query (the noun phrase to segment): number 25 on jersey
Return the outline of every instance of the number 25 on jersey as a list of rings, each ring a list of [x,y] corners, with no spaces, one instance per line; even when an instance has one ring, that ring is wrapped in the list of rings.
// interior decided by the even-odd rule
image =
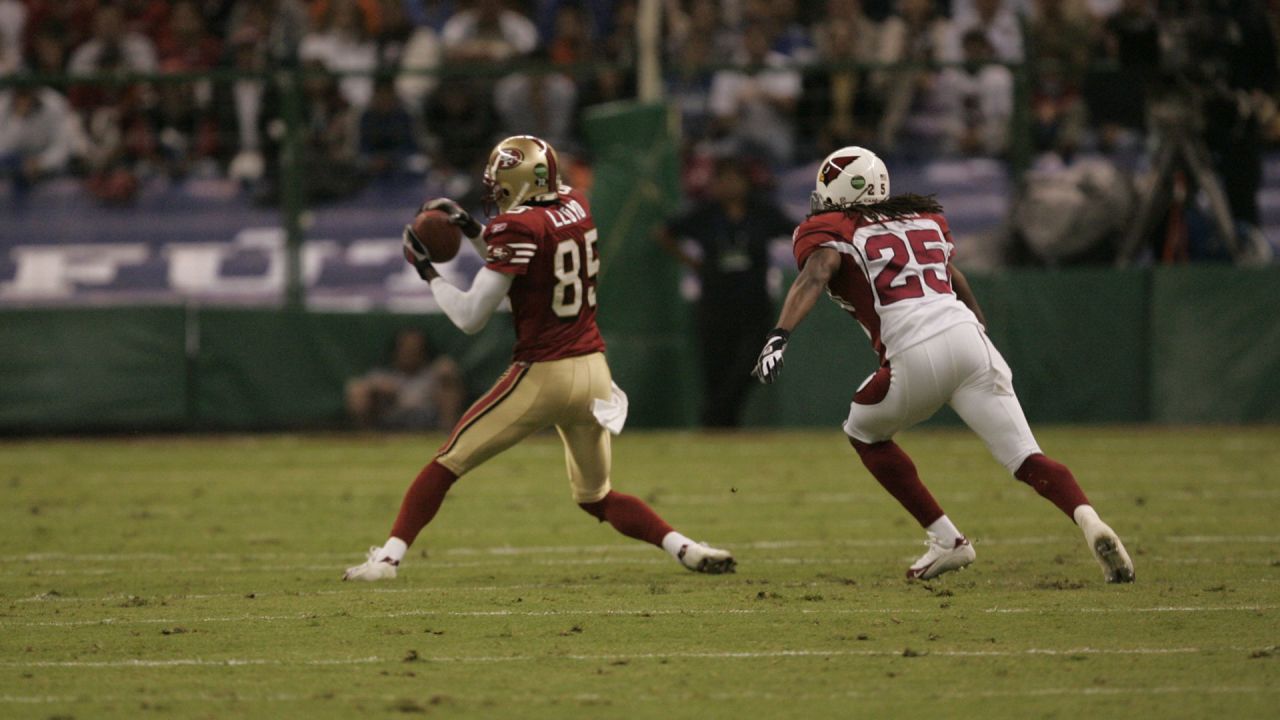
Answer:
[[[556,316],[566,319],[576,317],[581,311],[584,299],[589,307],[596,307],[596,286],[600,263],[597,246],[598,229],[593,228],[586,231],[581,238],[562,239],[556,246],[554,260],[554,270],[557,283],[552,294],[552,309]]]
[[[905,231],[905,239],[897,232],[881,233],[868,238],[865,244],[866,258],[874,262],[888,254],[888,263],[875,275],[874,284],[882,307],[901,301],[924,297],[928,289],[938,294],[953,294],[947,266],[946,241],[935,229],[914,229]]]

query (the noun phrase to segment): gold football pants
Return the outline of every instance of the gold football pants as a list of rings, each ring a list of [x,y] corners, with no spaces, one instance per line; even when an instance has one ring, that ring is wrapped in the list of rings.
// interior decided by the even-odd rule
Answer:
[[[592,412],[593,401],[611,399],[611,374],[603,353],[594,354],[552,361],[513,364],[487,393],[467,410],[438,454],[437,461],[460,477],[535,432],[554,425],[564,443],[567,468],[575,502],[583,503],[596,502],[610,491],[611,447],[609,434],[597,421]]]

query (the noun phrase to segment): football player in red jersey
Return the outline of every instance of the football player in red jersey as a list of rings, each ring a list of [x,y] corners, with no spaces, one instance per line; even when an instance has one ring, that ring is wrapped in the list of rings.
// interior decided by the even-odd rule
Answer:
[[[919,477],[912,461],[892,440],[895,434],[932,416],[946,402],[983,439],[998,462],[1077,522],[1109,582],[1132,582],[1134,567],[1117,534],[1100,519],[1067,467],[1045,456],[1035,441],[1013,389],[1010,369],[986,335],[982,312],[963,274],[950,262],[955,249],[941,208],[932,197],[913,195],[890,197],[888,169],[874,153],[859,147],[845,147],[829,155],[819,167],[809,216],[793,233],[793,251],[800,273],[789,291],[776,328],[769,333],[752,374],[766,384],[778,378],[789,336],[824,291],[862,326],[879,357],[881,367],[861,384],[854,396],[844,430],[868,471],[927,530],[927,551],[906,571],[909,578],[929,579],[972,563],[975,549],[948,518]]]
[[[625,419],[626,397],[613,385],[596,319],[596,285],[600,264],[595,226],[584,194],[559,184],[558,157],[549,143],[529,135],[506,138],[492,150],[485,170],[486,204],[493,203],[500,213],[484,228],[450,199],[432,200],[423,207],[445,210],[486,260],[466,292],[448,283],[434,270],[427,250],[409,227],[404,234],[406,258],[430,284],[438,304],[453,323],[469,335],[483,329],[503,298],[510,298],[517,337],[512,365],[489,391],[464,414],[439,452],[410,485],[386,543],[370,549],[366,563],[347,569],[344,580],[390,580],[409,546],[438,510],[449,488],[458,478],[537,431],[555,425],[564,444],[573,498],[585,511],[626,535],[662,547],[689,570],[711,573],[733,572],[736,563],[729,552],[697,543],[675,531],[639,498],[611,490],[611,433],[619,432]]]

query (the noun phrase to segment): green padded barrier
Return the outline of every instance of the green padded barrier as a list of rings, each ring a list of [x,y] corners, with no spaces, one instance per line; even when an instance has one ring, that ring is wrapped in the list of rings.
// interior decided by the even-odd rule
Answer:
[[[1168,269],[1155,273],[1152,297],[1152,420],[1168,423],[1216,422],[1280,422],[1280,269],[1244,270],[1222,267]]]
[[[598,295],[600,323],[615,381],[629,394],[631,406],[629,424],[634,427],[688,425],[695,418],[698,387],[688,308],[678,295],[679,267],[654,241],[655,230],[678,205],[679,181],[676,147],[670,136],[667,107],[632,103],[615,103],[591,108],[584,119],[584,131],[594,156],[595,177],[590,199],[600,237],[601,269]]]
[[[471,396],[482,394],[508,364],[514,335],[508,315],[497,316],[478,336],[465,336],[440,315],[332,314],[241,310],[206,310],[198,314],[200,343],[195,368],[195,421],[199,427],[246,429],[285,427],[327,427],[343,422],[343,387],[347,379],[387,362],[393,336],[400,327],[417,327],[425,331],[435,351],[453,355],[461,364]]]
[[[180,308],[116,308],[112,309],[17,310],[0,313],[0,432],[13,433],[131,429],[159,429],[184,426],[187,416],[187,372],[184,348],[184,310]]]

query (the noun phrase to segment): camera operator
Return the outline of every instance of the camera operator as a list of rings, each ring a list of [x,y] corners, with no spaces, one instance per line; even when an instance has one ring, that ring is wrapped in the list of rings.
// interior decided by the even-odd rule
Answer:
[[[1204,136],[1223,186],[1235,221],[1256,228],[1260,222],[1257,195],[1262,179],[1262,128],[1275,109],[1269,95],[1275,90],[1278,76],[1276,40],[1261,0],[1176,0],[1166,4],[1172,12],[1170,52],[1165,68],[1196,88],[1203,100]]]

